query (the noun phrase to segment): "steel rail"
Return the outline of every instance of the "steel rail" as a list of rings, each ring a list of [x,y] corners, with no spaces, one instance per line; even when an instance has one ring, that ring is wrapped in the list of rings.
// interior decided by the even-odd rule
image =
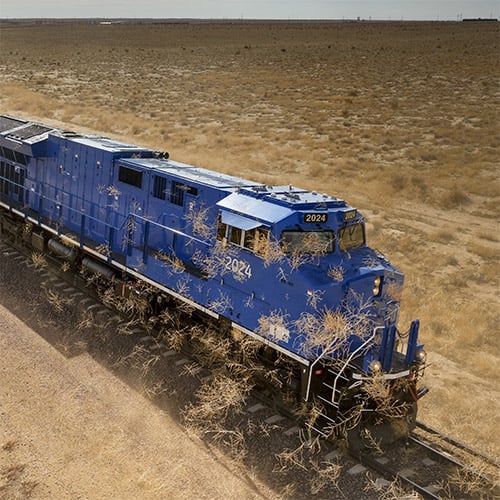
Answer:
[[[454,438],[444,434],[422,422],[418,421],[416,423],[417,428],[421,429],[424,431],[437,436],[445,442],[454,446],[466,452],[483,460],[493,466],[500,468],[500,461],[497,459],[474,448]]]
[[[357,457],[362,464],[379,473],[385,477],[389,476],[391,480],[398,480],[410,487],[424,498],[428,499],[439,500],[441,497],[424,486],[420,485],[404,475],[400,473],[393,468],[380,462],[368,455],[364,454],[353,454],[352,455]]]

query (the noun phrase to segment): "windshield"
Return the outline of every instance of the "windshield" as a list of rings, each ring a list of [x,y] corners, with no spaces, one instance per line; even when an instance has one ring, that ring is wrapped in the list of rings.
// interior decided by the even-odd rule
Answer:
[[[316,255],[334,252],[334,235],[333,231],[284,231],[282,234],[281,244],[286,254],[312,254]]]
[[[346,251],[351,249],[356,248],[364,244],[365,240],[364,235],[364,227],[362,223],[358,223],[353,225],[344,227],[340,229],[338,233],[339,243],[339,247],[341,251]]]

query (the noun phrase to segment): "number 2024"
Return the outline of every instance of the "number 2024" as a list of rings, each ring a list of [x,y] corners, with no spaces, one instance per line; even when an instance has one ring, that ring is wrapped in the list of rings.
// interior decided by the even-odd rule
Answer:
[[[240,260],[236,258],[231,258],[230,256],[226,256],[226,261],[225,268],[229,271],[236,275],[248,278],[252,277],[252,272],[250,264],[243,260]]]
[[[311,214],[305,214],[304,217],[304,222],[309,223],[322,223],[327,221],[327,214],[317,214],[313,213]]]

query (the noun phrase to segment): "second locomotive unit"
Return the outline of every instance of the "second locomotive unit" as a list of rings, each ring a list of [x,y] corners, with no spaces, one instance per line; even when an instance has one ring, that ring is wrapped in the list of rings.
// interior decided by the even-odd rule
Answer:
[[[274,367],[284,360],[292,373],[283,384],[301,401],[319,404],[321,419],[313,425],[322,434],[351,419],[356,408],[356,427],[367,429],[403,428],[406,433],[414,424],[418,398],[426,392],[417,386],[425,367],[425,353],[418,339],[419,321],[413,321],[405,333],[397,327],[404,276],[383,255],[366,245],[364,219],[360,211],[338,198],[287,185],[270,186],[170,160],[166,154],[96,136],[69,132],[2,114],[0,118],[0,199],[2,233],[23,234],[26,242],[42,252],[48,250],[71,261],[74,267],[96,273],[113,284],[117,294],[124,293],[131,281],[149,285],[157,312],[164,296],[186,303],[221,324],[221,336],[232,330],[261,342],[264,360]],[[27,223],[31,226],[27,239],[23,229]]]

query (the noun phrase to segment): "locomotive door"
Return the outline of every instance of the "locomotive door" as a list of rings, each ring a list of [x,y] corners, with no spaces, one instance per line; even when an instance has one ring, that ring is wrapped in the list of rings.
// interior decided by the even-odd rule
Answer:
[[[144,243],[143,239],[144,237],[144,222],[142,218],[143,216],[143,200],[132,197],[129,201],[128,205],[129,207],[129,214],[127,222],[127,231],[129,243],[135,248],[142,248]]]
[[[143,251],[145,243],[146,226],[145,209],[144,191],[134,189],[120,196],[125,207],[127,207],[126,216],[123,226],[123,236],[128,255],[131,255],[133,249]],[[143,185],[147,187],[148,176],[143,173]]]
[[[82,214],[87,208],[84,201],[85,177],[85,171],[87,163],[87,151],[78,144],[74,144],[71,149],[65,147],[61,148],[61,155],[57,169],[57,175],[54,212],[53,217],[58,223],[60,229],[64,228],[76,231],[80,234],[82,218]]]
[[[110,212],[114,206],[114,195],[115,193],[110,184],[110,172],[103,154],[102,150],[95,150],[89,160],[89,164],[86,170],[92,181],[89,185],[92,190],[92,215],[93,219],[91,223],[92,229],[92,238],[100,243],[109,246],[109,223],[111,216]]]

